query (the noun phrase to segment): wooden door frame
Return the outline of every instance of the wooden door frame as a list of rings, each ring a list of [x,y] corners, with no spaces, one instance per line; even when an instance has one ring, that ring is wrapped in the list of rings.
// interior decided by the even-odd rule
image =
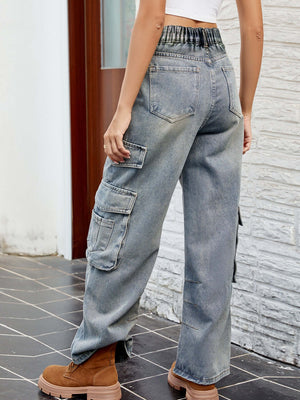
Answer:
[[[95,197],[95,193],[102,178],[102,173],[106,155],[103,150],[103,135],[115,111],[125,69],[101,69],[101,0],[68,0],[69,32],[70,96],[71,144],[71,170],[72,198],[72,259],[85,257],[86,243],[86,238]]]

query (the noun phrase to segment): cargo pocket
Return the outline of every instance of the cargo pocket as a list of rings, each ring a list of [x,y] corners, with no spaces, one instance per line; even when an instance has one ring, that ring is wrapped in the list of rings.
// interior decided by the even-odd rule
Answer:
[[[115,167],[124,167],[139,168],[139,169],[143,167],[145,156],[147,151],[147,147],[142,145],[130,142],[124,139],[123,140],[124,147],[130,151],[130,158],[124,158],[124,162],[120,162],[119,164],[113,163],[111,164]]]
[[[163,66],[159,65],[151,65],[149,68],[150,95],[149,107],[149,111],[153,114],[172,123],[188,117],[194,115],[196,106],[199,84],[200,68],[195,66],[177,66],[167,65]]]
[[[87,239],[86,257],[89,264],[94,267],[100,270],[109,271],[116,269],[118,265],[120,250],[125,239],[129,220],[137,196],[137,192],[115,186],[107,182],[102,180],[96,193],[95,198],[95,204],[92,213]]]
[[[221,68],[225,77],[226,82],[228,90],[229,102],[229,110],[233,113],[240,118],[243,118],[243,116],[239,97],[237,89],[235,73],[233,66],[228,65],[226,66],[221,66]]]
[[[237,268],[236,256],[237,252],[238,239],[239,225],[243,226],[243,224],[241,216],[240,207],[238,207],[238,222],[236,230],[236,244],[235,249],[234,262],[234,266],[232,282],[236,283],[236,279],[235,279]]]

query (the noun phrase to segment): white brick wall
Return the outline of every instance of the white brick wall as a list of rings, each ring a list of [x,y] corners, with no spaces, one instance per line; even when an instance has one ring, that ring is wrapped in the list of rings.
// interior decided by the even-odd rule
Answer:
[[[300,254],[300,165],[299,98],[300,86],[299,71],[300,47],[299,43],[300,31],[299,21],[300,5],[299,0],[263,0],[264,32],[264,49],[262,66],[253,107],[252,122],[254,139],[251,150],[243,156],[242,185],[240,206],[244,225],[239,228],[239,241],[237,255],[237,283],[233,283],[232,308],[232,341],[246,348],[267,356],[290,363],[299,365],[300,346],[299,341],[299,328],[300,316],[299,312]],[[183,270],[184,264],[183,241],[183,217],[181,197],[181,188],[178,182],[165,220],[160,249],[157,261],[148,285],[142,298],[141,305],[160,315],[175,321],[180,321],[182,305]],[[234,0],[224,0],[218,20],[218,24],[228,53],[231,58],[235,68],[238,86],[240,77],[239,68],[240,35],[236,4]]]

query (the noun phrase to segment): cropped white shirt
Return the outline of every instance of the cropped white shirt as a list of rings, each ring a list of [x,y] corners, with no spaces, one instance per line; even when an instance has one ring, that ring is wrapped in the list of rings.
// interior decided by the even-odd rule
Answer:
[[[190,18],[195,20],[208,22],[215,23],[217,19],[218,13],[223,0],[166,0],[166,6],[165,13],[168,14]],[[136,2],[136,13],[139,6],[139,0],[135,0]]]

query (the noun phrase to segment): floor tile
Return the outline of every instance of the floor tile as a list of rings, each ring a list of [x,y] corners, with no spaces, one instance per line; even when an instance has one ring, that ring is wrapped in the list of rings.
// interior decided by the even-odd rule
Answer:
[[[158,332],[160,334],[178,342],[180,334],[180,325],[177,325],[169,327],[162,329],[160,329],[155,332]]]
[[[299,396],[300,392],[282,386],[262,379],[258,379],[253,381],[242,384],[220,389],[219,392],[221,394],[232,400],[280,400],[299,400]]]
[[[270,377],[266,380],[270,381],[295,389],[300,391],[300,378],[296,377]],[[299,394],[299,399],[300,397],[300,392]]]
[[[48,302],[43,304],[40,304],[39,307],[56,315],[60,315],[69,312],[78,311],[82,310],[83,305],[82,301],[69,297],[70,298],[65,298],[65,299],[52,302]]]
[[[80,311],[77,311],[65,313],[59,316],[61,317],[65,319],[65,320],[69,322],[77,325],[78,326],[79,326],[83,318],[83,313],[80,309]]]
[[[138,357],[134,357],[124,362],[117,364],[117,368],[119,377],[119,380],[121,384],[130,382],[139,379],[143,379],[160,374],[165,372],[165,370],[159,366],[155,365],[148,361]]]
[[[247,371],[255,374],[258,376],[264,376],[268,375],[281,376],[287,375],[294,376],[300,376],[300,368],[295,367],[291,365],[286,364],[271,360],[254,353],[249,353],[244,356],[239,357],[231,359],[231,364]]]
[[[11,372],[22,376],[28,379],[37,379],[44,369],[49,365],[55,364],[60,365],[68,365],[70,361],[67,357],[58,353],[52,353],[39,356],[31,357],[17,356],[13,357],[0,355],[0,365],[2,365]]]
[[[65,293],[59,291],[54,289],[50,289],[44,288],[44,289],[36,291],[25,291],[15,290],[12,292],[7,292],[6,297],[7,295],[7,300],[8,299],[12,298],[9,296],[13,296],[14,299],[18,300],[32,304],[38,304],[56,300],[65,299],[67,299],[71,297]]]
[[[17,267],[21,267],[21,268],[25,267],[32,268],[39,268],[42,266],[37,263],[34,261],[38,258],[34,257],[30,257],[18,256],[10,255],[0,254],[0,266],[4,268],[11,266],[12,268]]]
[[[143,315],[139,316],[137,323],[141,326],[145,327],[151,330],[159,329],[160,328],[164,328],[168,326],[175,325],[175,323],[170,321],[166,321],[165,319],[159,318],[154,318],[148,315]]]
[[[0,281],[0,290],[2,290],[6,293],[11,294],[9,293],[14,294],[15,289],[16,290],[28,292],[26,291],[35,291],[44,289],[44,286],[34,280],[21,278],[12,277],[8,277],[3,280]]]
[[[174,361],[176,360],[177,351],[177,347],[173,349],[172,349],[157,351],[143,356],[143,358],[144,358],[153,362],[167,369],[169,369]]]
[[[10,273],[14,276],[17,277],[21,275],[22,276],[29,278],[36,279],[40,279],[53,276],[54,271],[53,268],[46,266],[43,265],[38,267],[34,266],[20,267],[22,266],[9,266]]]
[[[67,348],[70,347],[73,339],[77,330],[77,328],[73,328],[73,329],[62,331],[58,333],[56,332],[44,334],[36,337],[39,341],[54,348],[58,350],[62,350]]]
[[[243,382],[249,381],[253,379],[256,379],[256,376],[248,372],[235,367],[232,364],[230,367],[230,374],[224,377],[216,383],[216,388],[220,388],[231,385],[237,384]]]
[[[58,289],[62,292],[70,295],[76,297],[84,294],[85,287],[84,283],[80,283],[82,284],[78,284],[70,286],[61,287]]]
[[[0,304],[9,303],[20,303],[20,300],[17,299],[7,295],[4,293],[0,293]]]
[[[121,387],[122,393],[122,400],[141,400],[141,397],[136,395],[130,391],[129,390],[128,388],[124,389],[126,388]]]
[[[21,335],[17,333],[12,329],[7,326],[4,326],[4,325],[0,323],[0,335]]]
[[[29,320],[9,318],[1,318],[2,322],[7,326],[27,335],[33,335],[31,336],[38,335],[44,333],[58,332],[62,331],[67,330],[74,327],[74,324],[50,316],[50,317],[43,318],[35,320]]]
[[[41,392],[38,387],[30,382],[20,380],[18,381],[11,380],[5,381],[0,380],[0,386],[1,400],[38,400],[47,399],[49,400],[49,396],[46,395]]]
[[[51,287],[56,287],[69,286],[79,284],[83,282],[82,279],[81,279],[74,275],[67,275],[62,273],[58,273],[58,271],[56,271],[55,276],[49,276],[38,280],[38,282],[42,283]]]
[[[146,328],[142,327],[137,324],[131,329],[130,333],[131,335],[135,335],[148,332],[148,330]]]
[[[151,378],[136,381],[129,384],[125,384],[124,386],[127,387],[132,391],[143,397],[147,400],[168,400],[183,399],[185,395],[183,391],[177,391],[170,387],[167,382],[167,373],[160,376],[150,377]]]
[[[153,332],[149,332],[149,333],[140,334],[133,337],[133,352],[136,354],[143,354],[172,347],[177,344],[172,341],[157,334]]]
[[[1,305],[1,318],[11,318],[13,315],[13,318],[19,318],[23,319],[27,318],[32,319],[36,319],[48,316],[46,312],[39,309],[23,303],[15,303],[13,304],[5,303]]]
[[[37,355],[51,352],[48,347],[29,337],[19,336],[15,336],[7,335],[9,336],[1,335],[0,338],[0,355],[11,355],[12,357],[16,355],[33,356]]]

